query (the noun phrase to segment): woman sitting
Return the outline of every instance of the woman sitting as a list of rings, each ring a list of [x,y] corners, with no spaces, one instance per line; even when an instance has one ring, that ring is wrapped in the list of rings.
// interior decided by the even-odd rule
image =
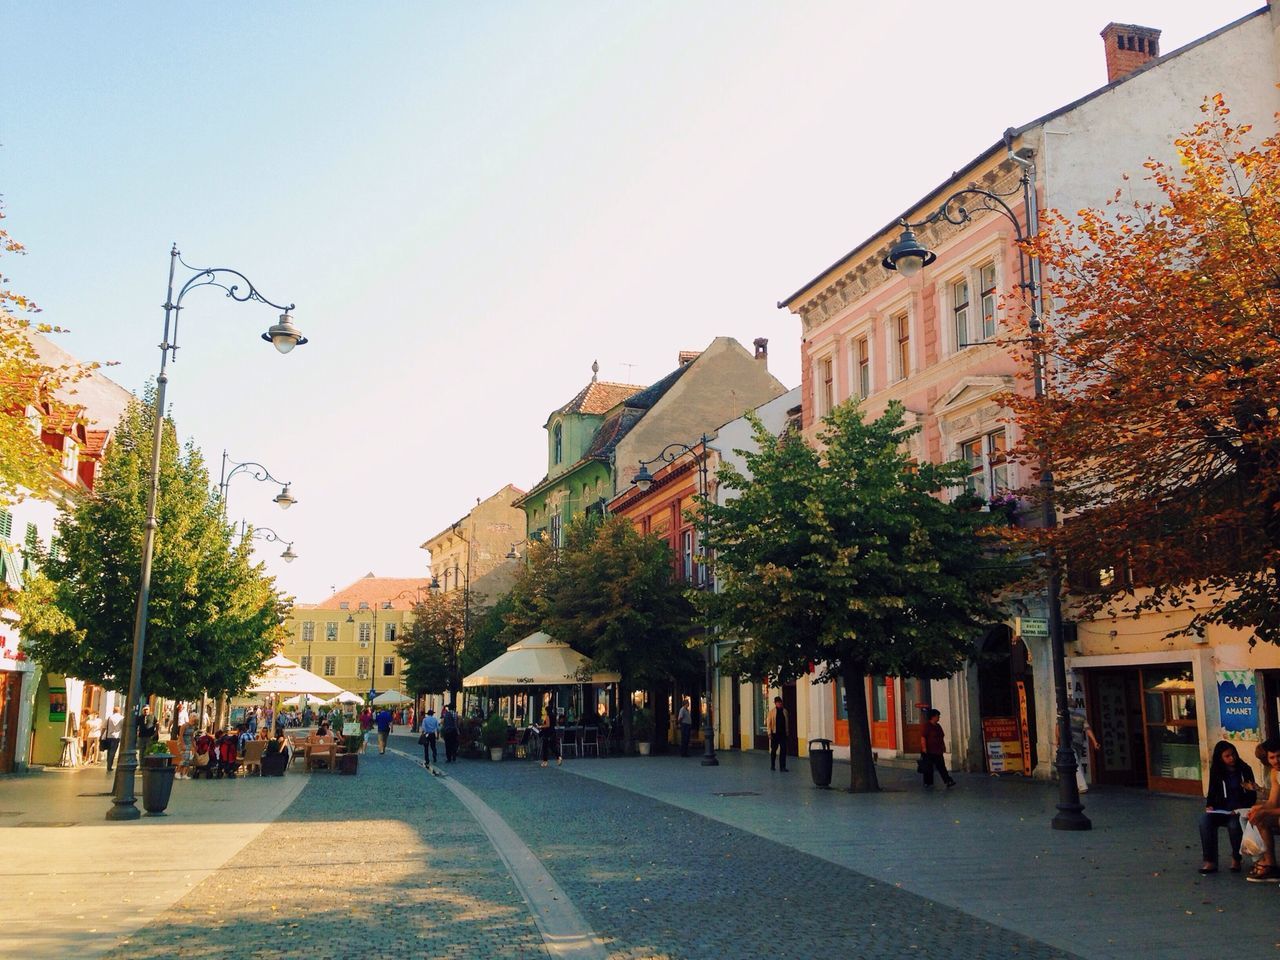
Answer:
[[[1234,745],[1226,741],[1218,741],[1213,750],[1206,797],[1206,808],[1199,821],[1203,863],[1199,871],[1202,875],[1218,871],[1218,829],[1226,826],[1232,854],[1231,872],[1240,872],[1242,827],[1237,810],[1253,806],[1256,802],[1256,787],[1252,770],[1247,763],[1240,758]]]

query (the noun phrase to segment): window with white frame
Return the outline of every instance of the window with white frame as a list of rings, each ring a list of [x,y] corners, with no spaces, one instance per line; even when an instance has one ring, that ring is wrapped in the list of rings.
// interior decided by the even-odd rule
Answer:
[[[869,336],[865,335],[856,339],[854,345],[855,383],[858,396],[863,399],[869,397],[871,392],[871,374],[870,341]]]
[[[996,266],[994,261],[982,266],[979,270],[979,284],[981,299],[981,340],[989,340],[996,335],[997,285]]]
[[[304,642],[310,642],[314,641],[315,625],[314,621],[304,621],[301,625],[301,640]]]
[[[910,320],[908,311],[904,310],[891,318],[891,331],[894,341],[894,373],[897,379],[903,379],[909,376],[911,372],[911,362],[910,358],[911,346]]]
[[[550,531],[551,545],[553,549],[557,549],[561,546],[562,520],[562,515],[558,511],[550,517]]]
[[[1001,428],[960,444],[960,456],[970,469],[966,482],[966,488],[969,493],[984,500],[988,500],[1009,488],[1009,472],[1005,431]]]
[[[325,627],[325,639],[328,641],[336,641],[338,638],[338,621],[327,621]]]
[[[818,399],[818,405],[819,415],[825,416],[833,410],[835,397],[834,390],[834,365],[832,356],[827,356],[819,360],[818,365],[819,392]]]
[[[969,325],[970,307],[970,286],[967,278],[952,282],[951,290],[952,324],[955,348],[959,349],[971,344]]]
[[[358,639],[361,644],[368,644],[372,638],[372,624],[368,622],[363,622],[358,625]]]
[[[324,658],[323,671],[323,675],[327,677],[334,676],[336,673],[336,668],[337,656],[327,656]]]
[[[382,675],[385,677],[395,676],[395,659],[392,655],[391,657],[385,657],[382,666]]]
[[[692,582],[694,578],[694,532],[691,528],[681,531],[681,549],[682,579],[687,582]]]
[[[365,656],[357,656],[356,675],[358,679],[367,679],[369,672],[369,657]]]
[[[553,429],[553,464],[559,464],[562,462],[563,452],[563,433],[561,424],[557,423]]]
[[[384,641],[390,642],[395,640],[396,636],[395,623],[384,624]]]
[[[302,669],[308,671],[312,671],[312,658],[308,655],[303,655],[299,657],[299,662]]]
[[[64,441],[62,455],[61,468],[64,476],[68,479],[73,479],[78,466],[79,452],[78,444],[68,436]]]

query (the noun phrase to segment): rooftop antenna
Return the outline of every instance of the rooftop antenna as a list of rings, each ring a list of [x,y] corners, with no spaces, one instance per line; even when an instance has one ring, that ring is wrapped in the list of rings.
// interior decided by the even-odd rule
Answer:
[[[632,378],[632,372],[634,368],[638,364],[625,362],[620,362],[620,366],[621,365],[627,368],[627,379],[629,383]]]

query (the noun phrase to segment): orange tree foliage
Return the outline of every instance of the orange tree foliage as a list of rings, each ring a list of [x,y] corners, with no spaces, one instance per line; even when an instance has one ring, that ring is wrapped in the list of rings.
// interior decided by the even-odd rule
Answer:
[[[1006,396],[1026,433],[1018,455],[1037,462],[1043,453],[1056,474],[1059,510],[1068,520],[1051,531],[1024,531],[1024,535],[1054,545],[1073,575],[1085,612],[1140,613],[1179,606],[1196,611],[1188,629],[1200,632],[1211,622],[1252,630],[1258,639],[1280,643],[1280,591],[1275,574],[1280,553],[1280,155],[1280,134],[1251,139],[1249,126],[1234,123],[1220,95],[1204,102],[1205,119],[1176,142],[1178,165],[1147,161],[1148,179],[1159,189],[1159,200],[1120,205],[1120,192],[1104,210],[1083,210],[1072,219],[1051,212],[1047,229],[1026,245],[1045,266],[1045,291],[1054,305],[1043,337],[1052,373],[1045,398]]]

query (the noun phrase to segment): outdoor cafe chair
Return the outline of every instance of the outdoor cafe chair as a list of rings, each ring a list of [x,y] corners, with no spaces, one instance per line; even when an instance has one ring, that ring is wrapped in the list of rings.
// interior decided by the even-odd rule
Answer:
[[[600,755],[598,731],[596,727],[591,726],[580,728],[581,732],[580,749],[584,758],[589,750],[594,751],[598,758]]]
[[[245,744],[243,763],[246,773],[255,772],[261,774],[261,765],[267,742],[263,740],[252,740]]]
[[[567,756],[569,750],[573,750],[575,757],[580,756],[579,747],[579,740],[581,733],[581,728],[567,726],[562,730],[561,743],[561,753],[562,757]]]

